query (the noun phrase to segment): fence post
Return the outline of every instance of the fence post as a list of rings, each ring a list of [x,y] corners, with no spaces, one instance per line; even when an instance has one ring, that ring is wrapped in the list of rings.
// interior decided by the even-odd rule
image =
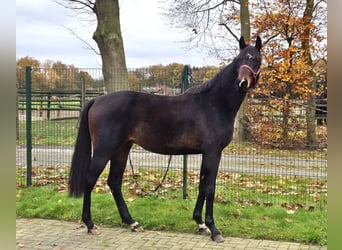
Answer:
[[[19,104],[18,90],[18,86],[16,86],[16,140],[20,139],[19,138],[19,106],[18,102]]]
[[[186,199],[187,195],[187,169],[188,155],[183,155],[183,199]],[[187,65],[185,65],[183,69],[182,89],[182,93],[183,93],[188,89],[189,83],[189,66]]]
[[[80,110],[82,110],[85,104],[86,100],[86,89],[85,82],[85,78],[82,78],[81,83],[81,105]]]
[[[47,109],[47,119],[50,120],[50,116],[51,102],[51,94],[49,91],[48,93],[47,96],[48,94]]]
[[[32,126],[31,99],[31,67],[27,65],[26,70],[26,161],[27,167],[26,180],[27,186],[31,186],[32,184]]]

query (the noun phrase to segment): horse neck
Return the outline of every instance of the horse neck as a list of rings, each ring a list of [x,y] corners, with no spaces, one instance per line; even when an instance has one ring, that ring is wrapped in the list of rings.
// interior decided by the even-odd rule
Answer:
[[[214,81],[213,86],[210,92],[214,97],[216,102],[226,110],[233,113],[235,115],[239,109],[245,97],[246,93],[244,92],[240,92],[237,85],[237,80],[238,74],[236,65],[234,60],[232,63],[227,66],[212,79]]]

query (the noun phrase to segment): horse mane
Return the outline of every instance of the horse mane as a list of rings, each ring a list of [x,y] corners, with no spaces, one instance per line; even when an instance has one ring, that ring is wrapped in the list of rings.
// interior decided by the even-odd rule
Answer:
[[[212,78],[204,83],[198,86],[193,87],[188,89],[185,93],[195,94],[200,93],[204,93],[209,91],[215,86],[217,86],[217,84],[220,84],[222,78],[226,78],[227,80],[223,82],[225,82],[229,81],[229,79],[231,76],[231,70],[234,68],[235,64],[235,60],[233,60],[233,61],[220,71]]]
[[[210,90],[216,81],[214,81],[214,80],[216,76],[215,77],[202,84],[198,86],[193,87],[188,89],[185,93],[191,93],[193,94],[206,92]]]

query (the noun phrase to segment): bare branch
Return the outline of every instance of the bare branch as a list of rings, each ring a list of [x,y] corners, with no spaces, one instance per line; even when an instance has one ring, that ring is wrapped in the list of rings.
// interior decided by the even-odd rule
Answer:
[[[239,41],[239,39],[232,31],[225,23],[219,23],[218,25],[224,26],[233,37],[238,41]]]
[[[203,9],[201,8],[204,6],[210,3],[210,1],[209,1],[205,3],[200,6],[199,7],[197,12],[207,12],[207,11],[209,12],[214,9],[215,9],[221,5],[227,4],[225,3],[229,0],[223,0],[223,1],[211,7],[210,7]]]
[[[68,9],[72,9],[72,10],[77,11],[84,10],[86,7],[94,13],[96,13],[96,11],[95,0],[73,0],[52,0],[59,5]]]
[[[327,4],[327,0],[319,0],[321,1],[317,1],[313,8],[313,11],[317,11],[316,10],[321,3],[323,3]]]
[[[265,41],[262,43],[265,45],[273,39],[279,35],[281,34],[279,33],[277,33],[275,34],[270,37]]]
[[[100,55],[101,55],[98,51],[85,40],[78,35],[71,29],[70,28],[63,25],[61,25],[65,28],[73,34],[73,35],[84,43],[85,43],[87,48],[93,51],[95,54]]]

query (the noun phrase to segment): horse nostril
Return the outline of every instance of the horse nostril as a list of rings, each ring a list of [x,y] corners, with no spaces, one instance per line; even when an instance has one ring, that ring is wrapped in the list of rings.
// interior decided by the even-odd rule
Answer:
[[[248,81],[244,78],[240,81],[239,86],[241,88],[247,88],[248,86]]]

